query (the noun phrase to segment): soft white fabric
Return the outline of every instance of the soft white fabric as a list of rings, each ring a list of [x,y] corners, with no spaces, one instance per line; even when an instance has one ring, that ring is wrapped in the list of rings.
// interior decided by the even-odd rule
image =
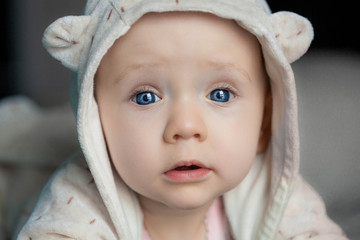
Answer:
[[[5,98],[0,101],[0,239],[7,239],[17,233],[23,225],[29,216],[44,185],[59,165],[66,159],[79,150],[79,146],[76,135],[75,127],[75,119],[68,104],[48,109],[41,107],[26,97],[22,96],[14,96]]]
[[[259,0],[214,0],[210,1],[190,0],[169,1],[165,0],[88,0],[84,16],[65,17],[56,21],[45,31],[44,44],[50,54],[72,69],[78,72],[77,82],[74,82],[73,102],[77,117],[77,127],[82,150],[91,174],[85,168],[71,162],[57,173],[45,189],[35,210],[20,234],[18,239],[52,239],[50,238],[140,240],[142,235],[142,213],[135,195],[112,170],[103,135],[97,105],[93,95],[94,75],[103,56],[116,40],[127,32],[138,19],[147,12],[190,11],[200,11],[235,20],[238,24],[256,36],[262,46],[266,69],[270,79],[273,98],[272,138],[265,154],[258,156],[251,171],[243,182],[233,190],[224,195],[224,204],[234,238],[238,240],[257,239],[295,239],[318,238],[332,234],[340,239],[341,231],[324,215],[321,199],[315,197],[312,190],[295,187],[301,183],[298,176],[299,156],[299,144],[297,118],[297,102],[294,78],[290,63],[300,57],[308,48],[313,36],[312,27],[307,20],[293,13],[285,12],[271,14],[265,1]],[[297,218],[293,226],[300,227],[295,229],[288,228],[286,209],[293,209],[298,202],[290,197],[292,196],[303,198],[309,211]],[[312,224],[299,226],[307,218]],[[97,186],[93,185],[92,176]]]

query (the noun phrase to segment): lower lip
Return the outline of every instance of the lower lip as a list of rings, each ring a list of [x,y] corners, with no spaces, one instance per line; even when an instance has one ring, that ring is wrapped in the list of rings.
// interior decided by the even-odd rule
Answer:
[[[197,168],[199,169],[187,170],[181,170],[183,171],[175,170],[171,170],[164,173],[165,176],[172,181],[177,182],[183,183],[190,182],[197,182],[203,180],[208,176],[211,171],[210,169],[206,168]]]

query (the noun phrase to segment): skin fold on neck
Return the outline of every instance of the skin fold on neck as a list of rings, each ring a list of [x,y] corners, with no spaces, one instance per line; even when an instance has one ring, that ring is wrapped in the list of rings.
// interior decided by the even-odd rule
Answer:
[[[211,201],[199,209],[173,209],[168,207],[161,204],[156,204],[151,203],[149,207],[142,207],[145,205],[141,205],[143,210],[144,218],[144,224],[145,228],[152,240],[164,239],[171,240],[190,240],[194,239],[205,240],[207,239],[206,218],[207,213],[213,201]],[[140,196],[140,202],[143,202]]]

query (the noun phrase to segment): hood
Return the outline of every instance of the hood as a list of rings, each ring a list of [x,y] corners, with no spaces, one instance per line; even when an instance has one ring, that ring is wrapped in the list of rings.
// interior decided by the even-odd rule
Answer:
[[[88,0],[84,15],[63,17],[51,24],[44,33],[43,44],[50,54],[64,65],[77,73],[77,77],[72,82],[72,104],[76,114],[79,139],[83,152],[98,188],[111,217],[120,239],[125,240],[141,239],[142,219],[141,211],[135,195],[114,173],[109,159],[103,134],[97,104],[94,97],[94,76],[103,57],[116,40],[127,32],[136,21],[148,12],[195,11],[211,13],[220,17],[234,20],[242,27],[256,36],[261,45],[267,73],[269,77],[273,97],[272,130],[272,136],[267,150],[264,156],[269,160],[269,179],[263,179],[269,183],[267,190],[269,196],[256,235],[255,239],[273,239],[292,191],[299,168],[299,143],[297,119],[297,103],[294,77],[290,64],[306,52],[313,38],[313,32],[310,22],[297,14],[289,12],[282,12],[272,13],[264,0],[213,0],[209,1],[191,0]],[[240,220],[237,213],[232,210],[240,200],[236,189],[223,197],[235,238],[240,239],[243,234],[236,227]],[[255,174],[249,174],[248,178]]]

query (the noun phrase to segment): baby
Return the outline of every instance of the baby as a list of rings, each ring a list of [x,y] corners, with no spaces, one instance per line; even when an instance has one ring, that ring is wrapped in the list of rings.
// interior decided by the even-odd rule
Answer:
[[[185,0],[174,1],[166,0],[120,1],[88,0],[84,16],[72,16],[59,19],[45,31],[44,44],[52,56],[79,74],[73,85],[73,105],[76,112],[82,153],[72,159],[59,170],[45,188],[34,211],[20,233],[17,239],[60,239],[183,240],[200,239],[207,240],[313,239],[346,239],[337,225],[328,218],[321,198],[298,175],[299,153],[297,118],[296,91],[290,63],[302,56],[308,48],[313,36],[311,24],[301,16],[288,12],[271,13],[266,3],[260,0],[205,1]]]

